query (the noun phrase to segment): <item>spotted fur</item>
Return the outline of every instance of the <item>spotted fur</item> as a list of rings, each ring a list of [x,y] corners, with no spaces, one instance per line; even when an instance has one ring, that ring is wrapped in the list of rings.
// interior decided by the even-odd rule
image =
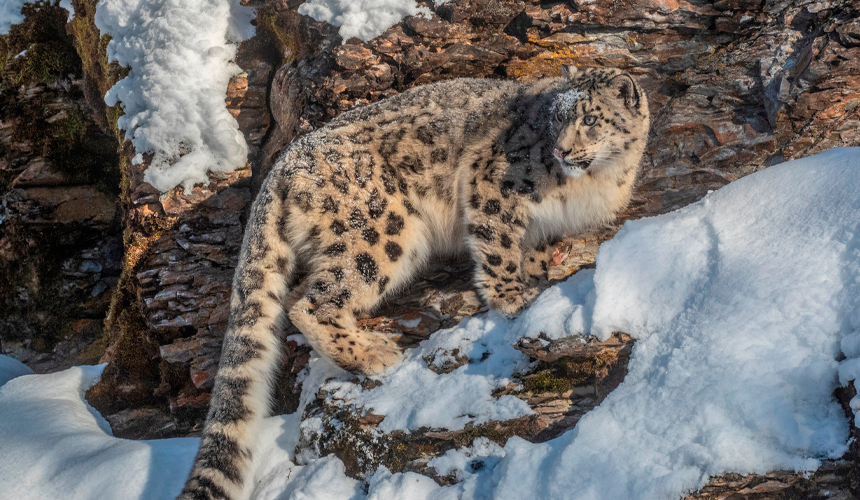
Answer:
[[[579,70],[568,66],[561,77],[522,83],[495,80],[459,79],[416,88],[391,98],[341,115],[323,128],[296,141],[279,159],[265,182],[252,209],[234,282],[230,320],[200,450],[181,499],[240,499],[253,456],[257,426],[268,410],[270,386],[280,350],[277,332],[289,318],[318,353],[349,371],[376,375],[402,358],[398,347],[383,334],[358,328],[354,314],[374,308],[384,297],[406,284],[432,255],[468,252],[476,262],[474,281],[485,301],[504,314],[516,314],[537,294],[535,284],[546,272],[554,238],[609,220],[628,203],[648,131],[649,114],[645,95],[629,74],[613,69]],[[307,277],[299,283],[293,283],[297,268]]]

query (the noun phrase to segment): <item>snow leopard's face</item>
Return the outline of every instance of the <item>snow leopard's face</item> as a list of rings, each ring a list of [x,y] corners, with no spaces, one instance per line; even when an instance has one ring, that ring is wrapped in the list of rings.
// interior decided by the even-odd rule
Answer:
[[[589,171],[593,172],[615,164],[613,160],[619,158],[630,146],[631,141],[643,140],[648,128],[648,116],[647,103],[643,92],[629,75],[617,70],[597,69],[581,72],[568,66],[564,72],[567,86],[553,100],[550,107],[552,131],[556,139],[553,154],[566,174],[575,178]]]

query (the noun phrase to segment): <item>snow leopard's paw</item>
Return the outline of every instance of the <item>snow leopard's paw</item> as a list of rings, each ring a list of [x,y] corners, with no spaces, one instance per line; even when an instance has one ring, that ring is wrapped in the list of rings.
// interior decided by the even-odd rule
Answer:
[[[355,359],[351,359],[340,365],[352,373],[367,375],[377,375],[400,362],[403,356],[401,349],[391,340],[382,334],[371,332],[364,332],[358,344],[352,349]],[[334,361],[339,361],[336,357]]]
[[[517,316],[536,298],[539,293],[537,288],[529,287],[520,292],[514,291],[514,292],[498,294],[494,297],[490,297],[490,305],[508,318],[513,318]]]

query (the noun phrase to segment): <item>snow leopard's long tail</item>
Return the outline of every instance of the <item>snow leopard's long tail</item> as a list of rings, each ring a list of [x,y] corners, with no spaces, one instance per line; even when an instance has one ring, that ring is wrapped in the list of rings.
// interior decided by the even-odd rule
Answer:
[[[252,463],[260,422],[269,410],[271,386],[280,358],[280,343],[277,332],[283,325],[286,315],[283,304],[289,289],[289,278],[295,266],[295,247],[289,244],[285,219],[285,196],[273,193],[271,175],[253,206],[234,279],[229,324],[224,339],[220,364],[214,386],[201,444],[189,478],[179,498],[183,500],[235,500],[243,497],[243,489]]]

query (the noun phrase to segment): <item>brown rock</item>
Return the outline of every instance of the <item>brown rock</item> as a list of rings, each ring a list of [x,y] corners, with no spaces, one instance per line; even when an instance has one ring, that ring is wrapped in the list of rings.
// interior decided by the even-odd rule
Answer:
[[[345,70],[352,71],[375,65],[379,63],[379,58],[369,48],[362,45],[342,45],[334,50],[335,61]]]
[[[67,176],[48,167],[43,158],[37,158],[32,160],[28,163],[26,168],[12,183],[12,187],[18,187],[23,188],[37,186],[57,186],[69,184],[69,180]]]
[[[605,341],[599,341],[595,338],[571,337],[554,340],[548,340],[544,337],[532,338],[522,338],[513,347],[536,361],[551,362],[563,358],[568,358],[575,361],[587,360],[595,358],[606,352],[629,355],[634,341],[629,335],[621,333],[615,333]]]
[[[19,214],[22,222],[29,224],[43,224],[48,223],[65,224],[80,222],[104,226],[112,222],[116,216],[118,207],[115,199],[91,186],[66,186],[62,187],[35,187],[14,189],[7,196],[10,209]]]

